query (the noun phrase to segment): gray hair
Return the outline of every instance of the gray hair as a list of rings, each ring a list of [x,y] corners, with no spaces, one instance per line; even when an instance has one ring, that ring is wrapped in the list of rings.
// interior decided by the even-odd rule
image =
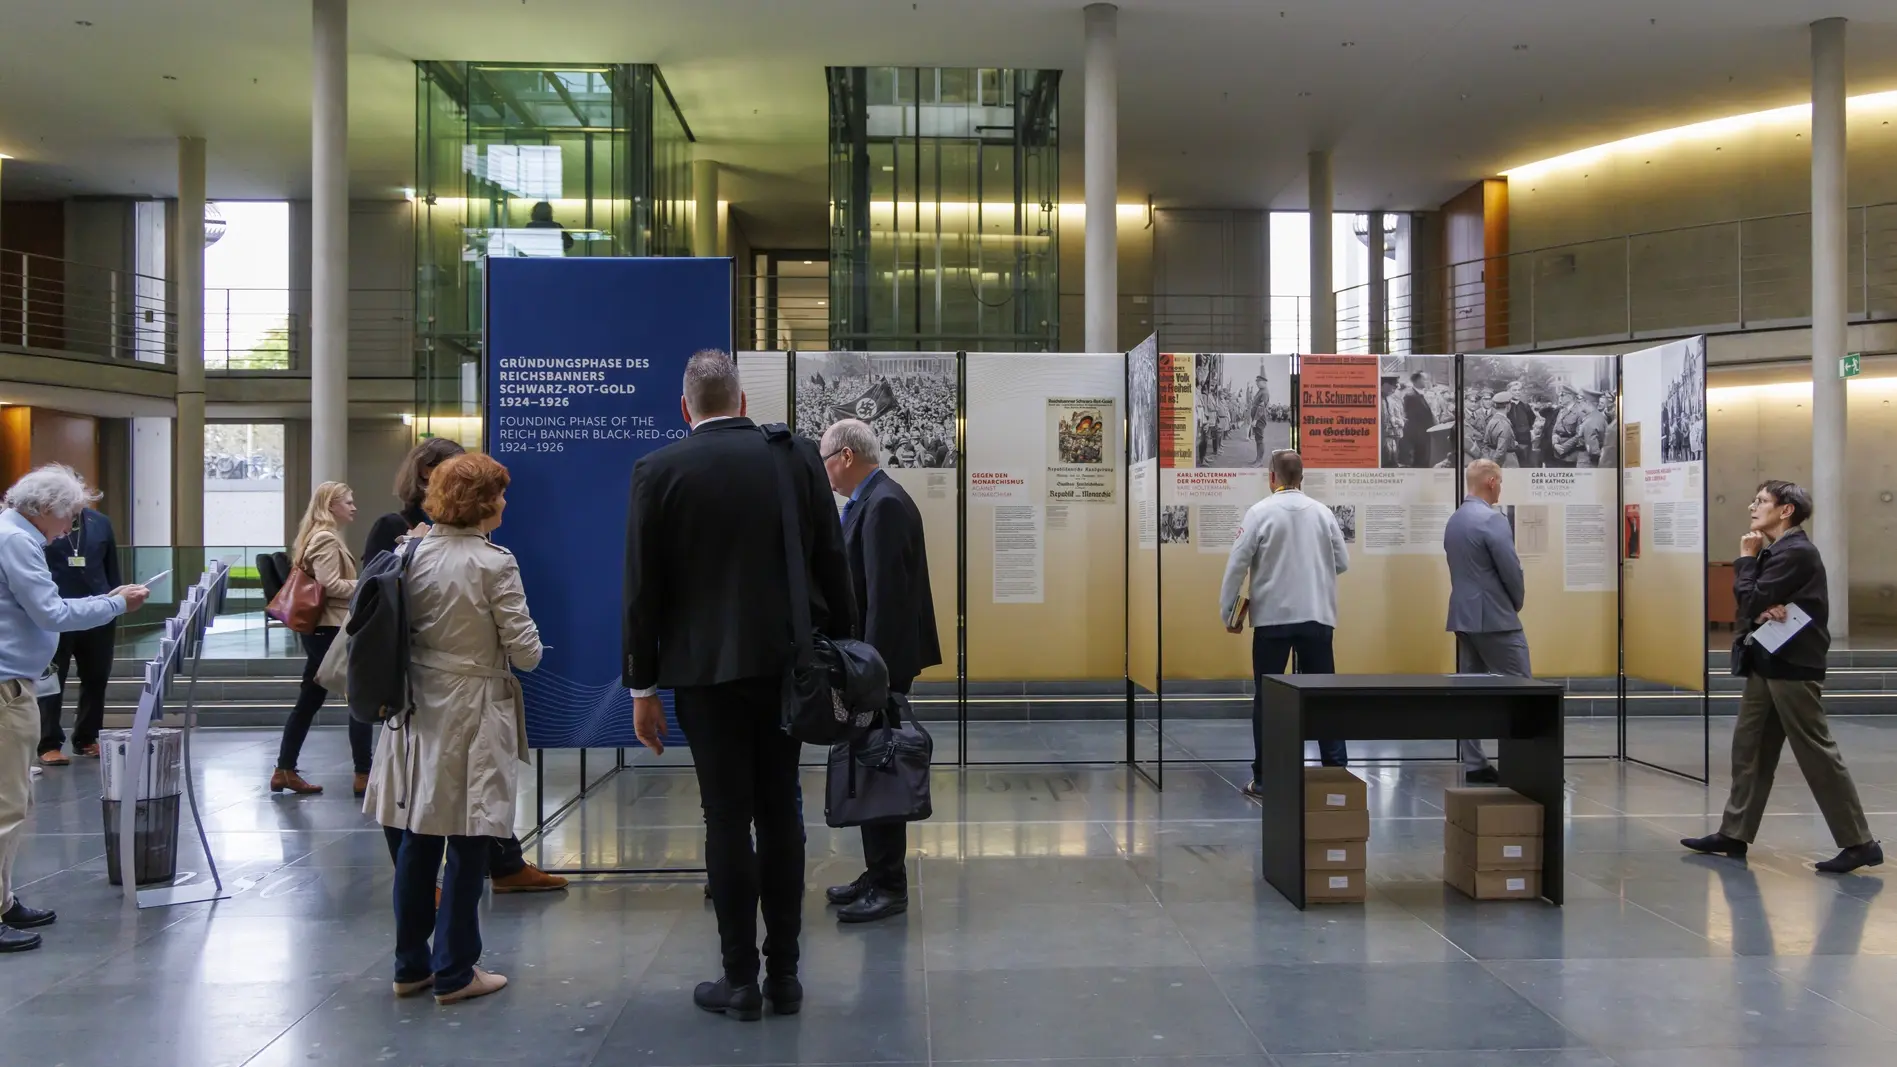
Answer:
[[[42,466],[23,476],[5,493],[4,506],[18,511],[25,516],[70,519],[90,503],[99,499],[101,494],[89,489],[80,475],[69,466],[55,463]]]
[[[741,404],[742,392],[737,363],[730,354],[712,348],[694,353],[688,361],[683,378],[683,395],[693,420],[738,414]]]
[[[857,419],[844,419],[832,425],[823,435],[821,449],[826,455],[843,448],[848,448],[860,459],[872,465],[880,465],[882,459],[879,441],[875,433],[867,423]]]

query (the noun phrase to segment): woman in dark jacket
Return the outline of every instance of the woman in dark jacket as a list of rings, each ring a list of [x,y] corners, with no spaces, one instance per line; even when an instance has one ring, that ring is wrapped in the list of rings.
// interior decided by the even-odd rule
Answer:
[[[461,445],[447,438],[430,437],[413,448],[399,467],[393,491],[403,509],[379,517],[371,527],[365,542],[363,560],[371,560],[383,551],[393,551],[410,533],[425,533],[432,522],[421,506],[427,492],[431,473],[443,462],[466,451]],[[489,874],[495,893],[556,891],[567,887],[567,879],[544,872],[525,860],[518,837],[491,838]],[[392,859],[400,843],[401,831],[394,831],[389,840]]]
[[[1822,697],[1829,647],[1827,574],[1820,553],[1802,528],[1813,512],[1809,492],[1794,483],[1770,479],[1760,485],[1749,508],[1751,523],[1734,566],[1737,633],[1732,654],[1732,673],[1747,678],[1732,739],[1732,782],[1720,829],[1711,835],[1681,841],[1689,850],[1744,858],[1759,829],[1781,752],[1788,742],[1840,850],[1839,856],[1815,864],[1818,871],[1841,874],[1884,862],[1881,846],[1873,837],[1857,790],[1831,735]],[[1794,606],[1808,619],[1773,650],[1760,641],[1757,631],[1767,623],[1785,623]]]

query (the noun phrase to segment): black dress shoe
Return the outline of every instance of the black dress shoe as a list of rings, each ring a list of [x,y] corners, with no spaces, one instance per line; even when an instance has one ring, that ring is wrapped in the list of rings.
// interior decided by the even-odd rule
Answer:
[[[779,1015],[794,1015],[800,1012],[804,993],[800,982],[795,975],[786,976],[766,977],[762,985],[762,996],[769,1003],[773,1013]]]
[[[1682,839],[1680,843],[1689,850],[1705,854],[1722,854],[1737,859],[1745,859],[1748,849],[1748,843],[1718,832],[1699,838]]]
[[[908,910],[908,897],[906,893],[896,893],[871,885],[857,901],[839,910],[837,917],[842,923],[868,923],[904,913]]]
[[[39,948],[42,941],[41,935],[13,929],[9,926],[0,924],[0,953],[21,952]]]
[[[868,874],[864,873],[853,882],[843,885],[829,887],[825,891],[825,897],[829,904],[839,906],[852,904],[862,897],[869,884]]]
[[[756,1021],[762,1017],[762,994],[757,983],[733,986],[729,980],[722,978],[716,981],[700,983],[695,989],[693,998],[696,1005],[706,1011],[724,1014],[742,1021]]]
[[[1833,859],[1816,863],[1814,869],[1825,873],[1842,874],[1849,873],[1863,867],[1872,867],[1881,865],[1885,859],[1879,842],[1872,841],[1865,844],[1845,848]]]
[[[1490,785],[1499,784],[1500,780],[1499,772],[1492,766],[1487,766],[1466,772],[1465,781],[1472,785]]]
[[[0,915],[0,924],[22,930],[50,925],[55,922],[57,917],[54,911],[31,908],[25,905],[16,897],[12,906]]]

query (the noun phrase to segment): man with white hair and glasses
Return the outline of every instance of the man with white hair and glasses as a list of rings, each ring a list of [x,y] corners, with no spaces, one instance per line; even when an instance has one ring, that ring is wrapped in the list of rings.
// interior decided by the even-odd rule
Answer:
[[[51,924],[56,918],[54,911],[30,908],[12,895],[12,865],[25,836],[25,822],[31,808],[31,772],[39,735],[38,695],[62,633],[95,628],[143,604],[149,592],[141,586],[123,586],[103,595],[68,600],[61,597],[45,558],[45,545],[70,530],[75,518],[96,496],[72,469],[54,463],[31,471],[6,492],[0,514],[0,953],[37,949],[42,939],[30,929]]]

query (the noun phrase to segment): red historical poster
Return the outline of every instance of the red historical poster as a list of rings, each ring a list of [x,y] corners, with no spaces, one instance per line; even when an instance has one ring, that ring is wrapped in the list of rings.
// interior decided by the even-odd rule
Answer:
[[[1380,464],[1378,356],[1309,355],[1300,357],[1299,393],[1300,401],[1298,448],[1307,469],[1338,469],[1377,468]]]
[[[1160,353],[1159,358],[1158,422],[1160,467],[1171,469],[1192,469],[1194,465],[1193,379],[1193,354]]]

